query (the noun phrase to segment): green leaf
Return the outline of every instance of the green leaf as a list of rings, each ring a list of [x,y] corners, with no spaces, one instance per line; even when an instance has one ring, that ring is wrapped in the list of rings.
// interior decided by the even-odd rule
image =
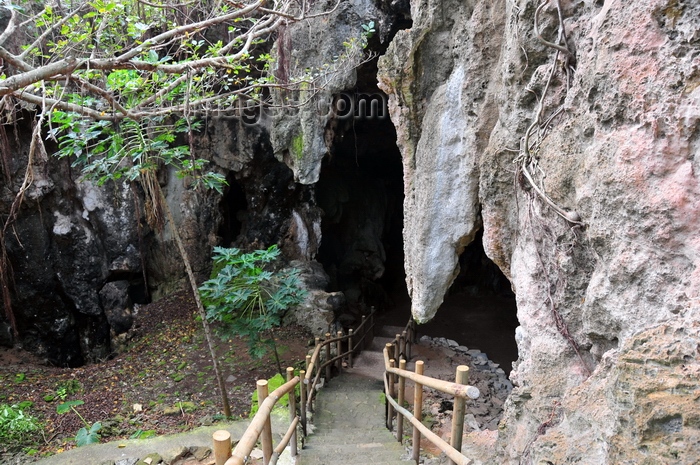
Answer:
[[[101,428],[101,423],[96,421],[91,427],[89,431],[84,427],[79,430],[76,436],[76,443],[78,447],[84,446],[86,445],[99,443],[100,437],[98,433]]]
[[[56,410],[58,414],[64,414],[71,411],[71,408],[74,407],[85,404],[84,403],[84,401],[80,400],[69,400],[71,401],[64,402],[60,404],[56,407]]]

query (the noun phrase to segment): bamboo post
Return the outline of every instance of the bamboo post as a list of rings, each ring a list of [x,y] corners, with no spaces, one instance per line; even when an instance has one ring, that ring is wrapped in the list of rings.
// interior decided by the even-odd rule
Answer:
[[[339,357],[336,363],[337,369],[339,375],[342,371],[342,358],[339,358],[342,353],[342,340],[338,340],[336,344],[336,357]],[[341,330],[337,332],[337,337],[340,338],[343,336],[343,331]]]
[[[215,465],[224,465],[225,463],[231,455],[231,435],[228,431],[222,430],[218,430],[213,433],[213,451],[215,459]]]
[[[331,333],[326,333],[325,338],[326,342],[324,347],[325,349],[325,353],[326,361],[325,359],[326,367],[326,383],[329,383],[332,375],[332,368],[330,363],[327,363],[332,359],[331,352],[331,345],[328,341],[331,337]]]
[[[268,465],[272,454],[272,435],[270,418],[268,417],[265,422],[260,436],[261,438],[263,454],[263,465]],[[263,401],[268,397],[268,380],[258,380],[257,382],[258,402],[258,406],[262,405]]]
[[[320,366],[322,355],[319,351],[317,358],[318,357],[316,361],[310,360],[314,364],[313,368],[318,372],[320,370]],[[306,385],[307,391],[307,397],[309,397],[311,393],[312,386],[310,382]],[[321,342],[321,338],[317,336],[315,339],[315,344],[314,349],[319,346]],[[314,375],[313,370],[309,374],[313,380]]]
[[[305,370],[301,370],[299,375],[301,384],[300,389],[300,415],[302,426],[302,433],[305,438],[307,434],[307,413],[306,409],[307,397],[307,393],[306,382],[305,378],[306,372]]]
[[[366,339],[367,330],[366,323],[366,316],[362,314],[361,320],[361,324],[362,332],[360,336],[361,340],[361,345],[360,350],[363,351],[366,347],[367,346]]]
[[[291,389],[293,390],[288,394],[289,400],[289,412],[290,422],[294,421],[296,417],[296,398],[295,389]],[[290,452],[292,457],[296,457],[297,453],[297,429],[295,428],[290,441]],[[287,381],[291,381],[294,377],[294,368],[289,366],[286,370],[287,374]]]
[[[398,405],[403,407],[405,395],[405,377],[401,376],[400,375],[398,383]],[[404,418],[403,415],[397,412],[397,439],[399,443],[403,444],[403,422]],[[399,367],[402,371],[406,369],[406,359],[401,359],[399,363]]]
[[[311,362],[311,355],[309,354],[307,354],[305,358],[305,370],[308,370],[309,367]]]
[[[415,382],[414,393],[414,411],[413,413],[416,420],[421,421],[422,417],[423,389],[421,384]],[[420,457],[420,450],[421,432],[415,427],[413,428],[412,447],[412,458],[416,463],[418,465]],[[422,375],[424,370],[424,361],[418,360],[415,364],[415,373],[418,375]]]
[[[394,347],[394,351],[393,356],[394,360],[399,360],[401,355],[401,336],[400,334],[396,334],[395,338],[396,342],[396,344]],[[397,380],[396,377],[394,377],[394,382],[395,384]]]
[[[391,431],[393,427],[393,421],[395,414],[393,406],[389,403],[388,416],[388,423],[387,428]],[[395,398],[396,395],[395,386],[392,381],[389,384],[389,391],[388,395],[392,398]],[[391,368],[396,368],[396,361],[392,358],[389,362]]]
[[[407,358],[406,354],[407,340],[407,334],[405,330],[401,332],[400,343],[400,357],[403,358]]]
[[[348,344],[348,353],[349,351],[348,360],[348,367],[351,368],[353,367],[353,353],[354,349],[353,344],[353,328],[349,329]]]
[[[466,399],[462,397],[454,397],[453,416],[451,438],[450,444],[457,450],[461,452],[462,439],[464,424]],[[458,384],[466,385],[468,380],[468,373],[469,369],[466,365],[461,365],[456,368],[456,373],[455,382]],[[450,459],[450,465],[457,465],[454,461]]]

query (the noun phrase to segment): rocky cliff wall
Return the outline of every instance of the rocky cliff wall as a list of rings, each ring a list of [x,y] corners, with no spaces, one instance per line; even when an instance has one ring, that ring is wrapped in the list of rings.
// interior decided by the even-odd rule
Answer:
[[[480,461],[492,463],[695,463],[699,455],[698,395],[700,282],[697,227],[700,213],[700,8],[695,1],[530,1],[462,2],[419,0],[411,2],[413,28],[399,33],[380,62],[380,83],[388,95],[404,161],[406,202],[405,243],[407,280],[416,319],[431,318],[454,276],[457,256],[483,220],[484,249],[510,279],[517,298],[519,358],[511,375],[515,388],[507,404],[497,441],[498,456]],[[560,52],[542,41],[562,43]]]
[[[20,337],[14,338],[4,311],[0,321],[0,345],[17,344],[58,366],[73,366],[105,360],[115,352],[131,325],[133,304],[156,300],[186,285],[183,264],[167,220],[159,231],[149,215],[153,207],[138,184],[108,182],[103,187],[81,179],[81,172],[66,160],[59,160],[43,152],[30,165],[33,183],[25,193],[16,215],[5,233],[12,309]],[[262,125],[247,126],[234,119],[211,119],[206,129],[194,137],[193,144],[197,157],[212,160],[210,168],[224,174],[241,190],[244,200],[232,212],[227,204],[228,188],[222,195],[213,190],[194,189],[171,170],[164,169],[157,176],[196,275],[204,280],[210,275],[212,246],[265,247],[278,242],[288,259],[312,260],[317,255],[320,239],[320,213],[310,187],[294,182],[292,170],[274,157],[268,133]],[[31,135],[23,124],[3,127],[6,131],[0,211],[6,221],[25,177]],[[325,301],[331,296],[321,291],[324,278],[310,286],[319,291],[310,296],[309,308],[322,301],[322,313],[327,319],[320,332],[326,331],[336,305]],[[236,217],[240,225],[231,242],[224,243],[223,214]],[[324,271],[309,265],[309,280]]]
[[[495,442],[477,458],[491,464],[697,463],[700,447],[699,367],[700,349],[700,237],[697,233],[700,216],[700,11],[697,1],[541,0],[413,0],[410,7],[413,26],[394,35],[403,2],[362,2],[345,2],[331,17],[287,31],[293,65],[301,68],[332,63],[347,38],[361,38],[361,25],[375,20],[381,50],[392,40],[380,62],[379,84],[386,93],[403,161],[405,267],[416,320],[431,319],[457,272],[459,254],[482,227],[485,251],[509,278],[517,297],[519,358],[511,375],[514,385]],[[58,364],[77,364],[76,356],[98,359],[110,351],[105,332],[120,326],[129,283],[144,273],[139,249],[146,250],[146,271],[154,294],[167,293],[182,272],[170,238],[149,233],[128,189],[115,185],[102,190],[72,181],[78,177],[66,163],[36,160],[35,183],[7,243],[15,273],[17,309],[30,325],[23,329],[39,353],[49,344],[72,348],[55,359]],[[314,187],[339,129],[332,118],[315,110],[245,128],[235,121],[216,121],[195,141],[197,153],[210,159],[241,186],[246,210],[232,213],[241,219],[239,240],[247,245],[280,242],[318,288],[328,284],[327,275],[312,261],[321,246],[321,216]],[[219,240],[221,196],[187,191],[166,173],[160,179],[198,271],[206,271],[211,246]],[[26,147],[12,142],[29,136],[9,137],[14,162],[4,169],[3,212],[7,215],[26,163]],[[320,293],[312,295],[304,308],[324,307],[324,313],[313,320],[319,330],[331,322],[344,296]],[[326,102],[357,84],[355,69],[346,69],[318,95]],[[333,40],[317,45],[332,30]]]

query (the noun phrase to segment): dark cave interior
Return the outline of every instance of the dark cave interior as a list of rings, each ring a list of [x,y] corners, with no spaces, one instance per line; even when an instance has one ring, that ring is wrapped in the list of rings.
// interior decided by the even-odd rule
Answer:
[[[218,234],[221,238],[221,242],[224,246],[228,246],[238,237],[242,230],[244,217],[245,213],[248,209],[248,204],[244,190],[236,180],[233,172],[230,172],[226,179],[228,186],[226,190],[226,195],[222,196],[220,204],[220,210],[222,214],[222,222],[219,228]]]

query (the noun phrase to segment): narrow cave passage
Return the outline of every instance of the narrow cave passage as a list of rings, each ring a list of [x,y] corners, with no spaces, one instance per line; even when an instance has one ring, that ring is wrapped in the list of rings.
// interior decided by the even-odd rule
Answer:
[[[396,142],[396,133],[388,115],[385,97],[376,87],[365,93],[351,92],[338,96],[336,108],[348,111],[339,118],[334,129],[330,155],[323,163],[320,179],[316,188],[318,204],[324,212],[322,220],[322,241],[318,258],[331,278],[330,291],[343,291],[346,297],[348,315],[368,314],[370,307],[384,308],[391,305],[387,283],[403,281],[402,229],[403,185],[401,157]]]

